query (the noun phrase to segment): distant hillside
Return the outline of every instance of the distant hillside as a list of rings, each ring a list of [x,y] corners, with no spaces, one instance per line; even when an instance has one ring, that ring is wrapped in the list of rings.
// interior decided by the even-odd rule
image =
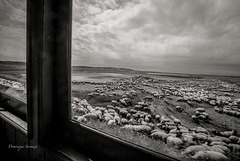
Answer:
[[[72,68],[73,72],[82,72],[80,71],[85,72],[85,71],[88,72],[111,72],[124,73],[128,72],[132,73],[136,73],[137,71],[130,69],[123,68],[107,67],[98,67],[82,66],[73,66]]]
[[[0,61],[0,64],[13,65],[26,65],[26,62],[12,61]]]
[[[26,69],[26,64],[25,62],[11,61],[0,61],[0,71],[25,71]]]
[[[72,68],[73,72],[115,72],[124,73],[129,72],[133,73],[138,72],[131,69],[122,68],[108,67],[99,67],[81,66],[73,66]],[[10,61],[0,61],[0,71],[17,71],[26,70],[26,62]]]
[[[238,82],[240,80],[240,76],[233,76],[215,75],[195,74],[180,73],[160,72],[146,71],[142,71],[124,68],[108,67],[100,67],[82,66],[73,66],[72,69],[73,73],[82,72],[89,72],[94,73],[99,72],[106,73],[104,72],[113,73],[120,73],[139,74],[145,74],[162,76],[175,77],[182,77],[203,78],[201,77],[210,78],[218,78],[216,79],[224,78],[224,80],[234,79],[234,81],[232,82],[236,83],[235,79],[237,78]],[[26,71],[26,62],[10,61],[0,61],[0,72],[3,71]]]

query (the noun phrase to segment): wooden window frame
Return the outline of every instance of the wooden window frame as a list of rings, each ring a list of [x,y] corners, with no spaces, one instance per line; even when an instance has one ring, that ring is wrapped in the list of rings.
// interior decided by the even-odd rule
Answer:
[[[32,1],[28,0],[27,3],[27,103],[28,137],[30,145],[39,145],[44,146],[61,145],[73,147],[76,150],[94,160],[141,160],[177,160],[170,157],[150,150],[125,141],[108,134],[82,124],[80,124],[70,119],[71,113],[71,52],[72,8],[72,0],[44,0]]]

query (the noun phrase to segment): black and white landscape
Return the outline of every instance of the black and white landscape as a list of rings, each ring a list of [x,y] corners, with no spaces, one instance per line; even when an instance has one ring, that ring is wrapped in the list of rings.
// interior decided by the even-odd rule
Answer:
[[[240,159],[240,56],[240,1],[234,0],[151,0],[73,0],[72,45],[72,119],[76,121],[138,145],[182,160],[231,160],[236,161]],[[0,4],[0,55],[1,59],[0,66],[0,91],[26,102],[26,58],[25,1],[2,0]]]

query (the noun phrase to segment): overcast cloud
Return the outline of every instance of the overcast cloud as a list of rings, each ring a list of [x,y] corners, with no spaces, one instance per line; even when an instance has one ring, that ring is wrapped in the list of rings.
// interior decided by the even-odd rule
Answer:
[[[145,70],[191,73],[218,74],[240,75],[240,0],[74,0],[73,5],[73,28],[72,55],[73,65],[108,66],[121,67]],[[13,6],[11,9],[6,9],[7,2],[5,0],[0,2],[1,10],[0,23],[1,27],[0,31],[1,37],[0,56],[6,59],[25,59],[25,54],[21,53],[25,40],[25,34],[23,22],[24,22],[24,9],[21,9],[21,5],[12,0]],[[10,50],[11,45],[15,46]]]
[[[25,61],[26,61],[26,15],[25,0],[1,0],[0,3],[0,60]]]

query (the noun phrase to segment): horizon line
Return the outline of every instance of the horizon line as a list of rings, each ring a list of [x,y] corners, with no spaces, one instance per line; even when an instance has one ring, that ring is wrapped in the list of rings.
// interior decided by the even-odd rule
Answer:
[[[162,71],[158,72],[160,71],[156,71],[142,70],[138,69],[126,68],[122,67],[106,66],[98,66],[82,65],[72,65],[72,67],[85,67],[100,68],[98,67],[103,68],[110,68],[121,69],[125,69],[134,71],[143,72],[161,73],[176,74],[194,75],[210,76],[219,76],[234,77],[240,77],[240,75],[233,75],[217,74],[211,74],[195,73],[188,73],[176,72]],[[9,62],[22,63],[26,63],[26,61],[10,61],[8,60],[4,61],[0,60],[0,62]]]

